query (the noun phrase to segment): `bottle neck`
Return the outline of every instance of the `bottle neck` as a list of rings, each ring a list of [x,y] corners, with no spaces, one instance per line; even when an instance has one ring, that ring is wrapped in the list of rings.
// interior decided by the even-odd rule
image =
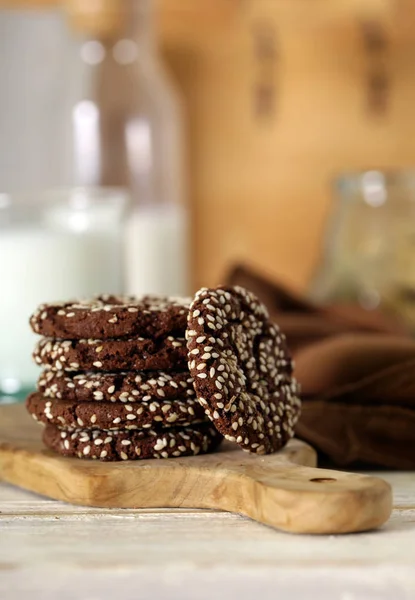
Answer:
[[[95,0],[89,3],[84,0],[66,0],[66,9],[70,24],[75,33],[85,38],[100,40],[108,46],[124,40],[131,40],[141,47],[150,48],[154,47],[154,0]]]
[[[132,40],[140,47],[153,48],[155,44],[154,0],[121,0],[123,4],[122,24],[119,29],[118,34],[118,39],[123,38],[123,39]]]

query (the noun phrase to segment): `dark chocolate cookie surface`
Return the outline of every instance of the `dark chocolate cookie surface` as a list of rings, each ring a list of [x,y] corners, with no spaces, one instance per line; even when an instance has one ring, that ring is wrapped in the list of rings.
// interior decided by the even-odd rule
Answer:
[[[139,338],[120,340],[100,340],[92,339],[70,340],[55,340],[47,338],[42,338],[35,348],[33,356],[37,364],[46,366],[55,371],[77,372],[87,370],[98,372],[104,371],[149,370],[183,369],[186,363],[186,345],[184,339],[169,336],[158,340]]]
[[[97,401],[132,403],[144,401],[149,402],[155,400],[174,400],[179,399],[184,400],[195,397],[193,386],[193,380],[187,370],[179,372],[152,371],[107,373],[99,373],[87,372],[76,375],[62,371],[44,370],[38,380],[38,390],[46,397],[83,402],[92,400]]]
[[[108,339],[137,336],[156,339],[167,336],[170,332],[184,332],[190,299],[186,298],[145,296],[140,298],[102,295],[87,301],[82,301],[47,304],[42,304],[30,318],[30,323],[34,332],[47,337],[65,339]]]
[[[204,410],[196,400],[182,401],[178,400],[145,402],[136,404],[129,404],[105,402],[81,402],[49,399],[38,393],[31,393],[26,400],[26,408],[36,421],[46,424],[56,425],[62,428],[71,429],[81,428],[88,429],[101,429],[106,430],[117,429],[164,428],[178,425],[185,426],[206,421]]]
[[[197,398],[216,427],[226,438],[237,443],[245,450],[262,454],[271,453],[281,448],[294,434],[294,427],[300,414],[300,403],[297,383],[292,375],[292,364],[283,335],[276,326],[269,321],[266,308],[253,294],[240,287],[219,289],[202,289],[197,293],[189,311],[188,328],[186,334],[188,349],[188,367],[193,378]]]
[[[174,428],[160,431],[148,430],[124,430],[112,431],[88,430],[64,431],[53,425],[46,425],[43,435],[43,441],[48,448],[64,456],[82,458],[99,459],[105,461],[113,461],[158,458],[170,458],[207,453],[215,449],[220,443],[222,438],[211,424],[203,424],[193,427]]]

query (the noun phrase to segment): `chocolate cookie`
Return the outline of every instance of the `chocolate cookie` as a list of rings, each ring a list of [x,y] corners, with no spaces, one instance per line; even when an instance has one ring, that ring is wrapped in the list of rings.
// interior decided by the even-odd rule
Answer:
[[[77,372],[87,370],[98,372],[103,371],[150,370],[179,369],[184,367],[186,363],[186,346],[184,338],[169,337],[157,340],[138,338],[123,340],[103,340],[89,339],[58,341],[47,338],[42,338],[35,348],[33,356],[37,364],[47,365],[51,369],[57,371]]]
[[[26,400],[26,409],[38,422],[55,425],[67,429],[75,429],[80,427],[84,429],[102,429],[106,430],[117,429],[163,428],[175,425],[185,426],[206,421],[204,410],[196,400],[188,400],[184,402],[179,400],[144,402],[135,405],[129,404],[105,402],[79,402],[49,399],[44,397],[39,393],[31,393]]]
[[[30,323],[34,332],[47,337],[66,339],[108,339],[137,336],[157,339],[165,336],[172,332],[180,332],[182,335],[186,327],[186,320],[190,299],[186,298],[145,296],[139,298],[103,295],[87,301],[80,301],[49,304],[42,304],[30,318]]]
[[[281,448],[294,434],[294,426],[299,418],[300,406],[297,383],[292,376],[292,364],[283,335],[276,326],[269,321],[267,310],[253,294],[239,287],[202,289],[196,295],[189,311],[187,337],[189,367],[198,399],[217,429],[228,439],[237,443],[245,450],[261,454],[271,453]]]
[[[44,370],[38,380],[38,389],[45,397],[62,399],[81,402],[90,401],[124,402],[122,403],[161,400],[173,400],[180,399],[184,400],[194,397],[193,380],[187,370],[181,372],[145,371],[141,372],[97,373],[88,372],[76,375],[72,375],[61,371]]]
[[[53,425],[46,425],[43,435],[43,441],[47,447],[62,455],[83,458],[100,459],[106,461],[133,460],[155,458],[171,458],[206,453],[215,449],[220,443],[222,438],[211,424],[203,424],[197,427],[173,428],[161,431],[147,430],[128,431],[124,430],[112,431],[88,430],[64,431]]]

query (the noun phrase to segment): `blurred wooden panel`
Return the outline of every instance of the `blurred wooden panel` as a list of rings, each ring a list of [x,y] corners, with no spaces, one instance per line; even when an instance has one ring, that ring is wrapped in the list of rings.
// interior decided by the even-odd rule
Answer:
[[[415,156],[415,124],[411,114],[415,99],[415,36],[408,26],[403,37],[399,35],[399,23],[414,22],[412,5],[404,2],[329,2],[301,0],[252,0],[238,3],[210,36],[190,36],[176,44],[166,24],[164,28],[166,57],[180,84],[188,108],[192,203],[194,214],[195,286],[219,282],[228,266],[235,261],[246,261],[303,289],[312,275],[321,252],[324,231],[331,203],[331,181],[338,172],[377,167],[411,167]]]
[[[206,35],[213,36],[224,27],[231,26],[238,16],[243,0],[155,0],[158,14],[158,28],[164,44],[177,47],[186,46],[190,44],[197,47],[206,42]]]

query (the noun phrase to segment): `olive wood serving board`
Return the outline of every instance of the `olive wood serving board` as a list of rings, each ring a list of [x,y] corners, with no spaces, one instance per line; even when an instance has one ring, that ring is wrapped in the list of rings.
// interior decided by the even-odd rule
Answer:
[[[392,498],[390,486],[380,478],[316,468],[316,453],[307,443],[294,439],[280,452],[264,456],[247,453],[227,441],[213,454],[185,458],[118,462],[103,462],[61,457],[46,449],[41,442],[41,427],[27,414],[23,405],[0,406],[0,479],[45,496],[73,504],[111,508],[157,508],[166,507],[218,509],[242,514],[262,523],[289,532],[323,534],[349,533],[377,528],[387,520],[391,512]]]

